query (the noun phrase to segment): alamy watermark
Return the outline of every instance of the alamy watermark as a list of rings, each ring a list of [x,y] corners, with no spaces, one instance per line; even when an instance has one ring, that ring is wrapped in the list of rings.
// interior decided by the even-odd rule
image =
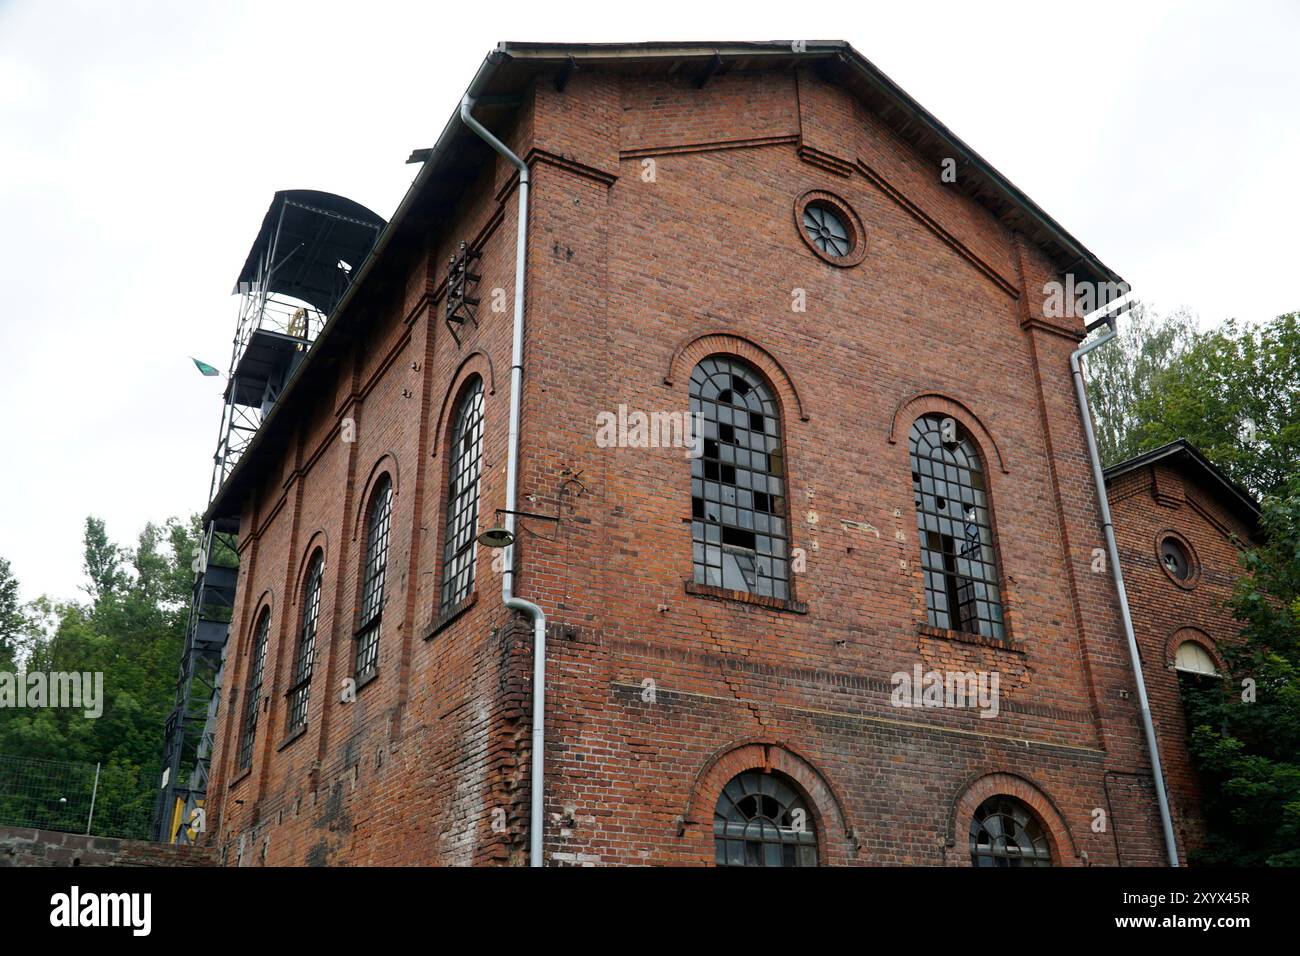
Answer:
[[[1043,287],[1044,302],[1043,311],[1044,316],[1053,318],[1084,317],[1102,308],[1117,302],[1131,291],[1131,286],[1126,282],[1108,282],[1076,281],[1074,273],[1066,273],[1064,283],[1055,280],[1045,283]]]
[[[619,404],[617,412],[603,411],[596,415],[596,445],[601,448],[684,448],[690,458],[702,457],[704,445],[704,420],[702,412],[660,411],[647,412],[629,409],[626,404]]]
[[[83,892],[74,884],[67,893],[55,893],[50,899],[51,911],[49,919],[50,926],[58,928],[97,927],[114,927],[129,928],[135,937],[150,936],[152,899],[150,892],[111,893],[107,892]]]
[[[103,672],[49,672],[19,673],[0,671],[0,708],[57,708],[82,709],[86,718],[99,718],[103,712]]]
[[[1000,708],[999,699],[1000,676],[998,672],[972,671],[923,671],[921,663],[916,663],[911,672],[896,672],[891,675],[892,691],[891,704],[896,707],[913,708],[974,708],[979,710],[981,719],[997,717]]]

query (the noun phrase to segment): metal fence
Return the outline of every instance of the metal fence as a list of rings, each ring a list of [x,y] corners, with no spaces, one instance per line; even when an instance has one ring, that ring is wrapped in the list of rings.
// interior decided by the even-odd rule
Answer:
[[[93,835],[143,839],[150,839],[157,773],[151,769],[0,755],[0,824]]]

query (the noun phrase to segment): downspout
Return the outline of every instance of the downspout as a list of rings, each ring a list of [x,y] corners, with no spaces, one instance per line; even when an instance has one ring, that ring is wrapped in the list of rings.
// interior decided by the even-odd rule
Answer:
[[[1070,364],[1083,424],[1087,448],[1097,491],[1106,546],[1115,584],[1132,667],[1135,674],[1140,712],[1153,773],[1160,818],[1170,867],[1179,867],[1178,853],[1170,813],[1163,771],[1138,648],[1128,603],[1101,463],[1097,448],[1092,419],[1080,362],[1084,355],[1116,338],[1115,318],[1114,314],[1106,318],[1108,332],[1072,351]]]
[[[472,116],[477,91],[472,87],[461,102],[460,117],[468,127],[518,170],[519,180],[518,226],[517,232],[508,445],[505,526],[513,542],[505,548],[501,598],[505,607],[522,612],[532,619],[534,630],[533,659],[533,703],[531,740],[530,842],[529,867],[542,867],[543,861],[544,732],[546,640],[546,618],[542,607],[514,595],[514,537],[516,524],[520,413],[522,380],[525,281],[530,173],[526,164]]]

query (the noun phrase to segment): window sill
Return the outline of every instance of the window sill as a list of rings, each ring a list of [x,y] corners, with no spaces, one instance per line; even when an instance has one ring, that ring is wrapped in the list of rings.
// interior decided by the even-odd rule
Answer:
[[[431,639],[444,630],[453,622],[477,603],[479,593],[475,590],[466,597],[443,613],[431,624],[428,633],[423,637],[426,641]]]
[[[995,638],[962,631],[951,630],[926,624],[917,626],[917,633],[921,635],[963,643],[989,647],[1020,654],[1026,654],[1025,645],[1007,638]]]
[[[277,747],[277,752],[281,752],[297,740],[306,734],[308,728],[308,724],[304,723],[289,733],[280,743]]]
[[[354,676],[355,685],[355,689],[358,693],[364,687],[376,680],[378,676],[378,670],[377,665],[365,672]]]
[[[252,772],[252,766],[251,765],[238,772],[227,786],[227,790],[232,790],[244,780],[250,776]]]
[[[808,608],[806,603],[794,600],[763,596],[747,592],[698,583],[687,579],[684,583],[686,593],[707,598],[755,605],[778,611],[800,614],[808,614]]]

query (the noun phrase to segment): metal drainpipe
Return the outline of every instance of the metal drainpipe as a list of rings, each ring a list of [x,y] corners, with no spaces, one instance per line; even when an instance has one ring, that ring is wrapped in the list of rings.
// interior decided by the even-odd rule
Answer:
[[[1108,331],[1092,341],[1082,345],[1071,353],[1070,362],[1077,398],[1081,411],[1086,443],[1098,496],[1105,540],[1119,602],[1131,663],[1136,679],[1138,699],[1147,747],[1151,761],[1161,822],[1170,867],[1179,867],[1178,853],[1171,819],[1162,766],[1137,643],[1130,613],[1105,485],[1103,471],[1097,448],[1092,419],[1080,362],[1084,355],[1116,338],[1115,315],[1107,319]]]
[[[524,303],[530,173],[527,165],[471,115],[476,99],[472,90],[463,97],[459,116],[468,127],[515,167],[519,175],[519,209],[517,233],[506,496],[506,528],[513,538],[516,524],[520,410],[522,382]],[[514,596],[514,543],[505,548],[502,592],[503,606],[527,614],[532,620],[534,628],[534,645],[530,815],[529,867],[543,867],[544,745],[546,635],[545,612],[536,604]]]

